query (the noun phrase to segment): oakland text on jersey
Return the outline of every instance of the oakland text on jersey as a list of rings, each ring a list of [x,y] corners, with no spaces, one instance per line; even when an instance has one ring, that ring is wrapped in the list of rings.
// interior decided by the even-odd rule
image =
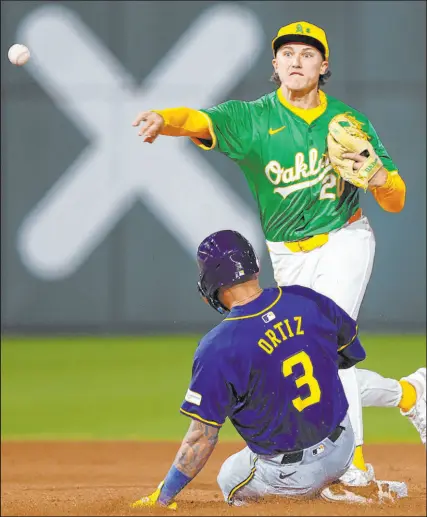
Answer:
[[[302,316],[295,316],[293,320],[285,319],[275,324],[264,332],[264,337],[258,340],[258,346],[268,354],[272,354],[279,344],[293,337],[304,335],[304,331],[302,327]]]
[[[316,148],[310,148],[308,155],[308,165],[306,162],[304,153],[300,152],[296,153],[293,166],[285,169],[278,161],[272,160],[265,166],[265,173],[269,181],[276,186],[282,183],[287,184],[298,181],[302,178],[308,178],[318,176],[321,172],[325,173],[330,171],[332,167],[326,155],[322,155],[320,159],[318,159],[319,153]]]

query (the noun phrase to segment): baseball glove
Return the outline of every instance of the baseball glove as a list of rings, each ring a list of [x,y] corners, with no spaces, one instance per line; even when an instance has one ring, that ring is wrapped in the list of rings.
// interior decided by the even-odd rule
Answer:
[[[382,168],[383,164],[369,141],[369,137],[361,128],[361,123],[349,114],[338,114],[329,122],[327,142],[329,159],[335,171],[346,181],[367,191],[369,180]],[[354,167],[355,161],[351,159],[342,157],[344,153],[354,153],[367,157],[366,161],[363,162],[357,171]]]

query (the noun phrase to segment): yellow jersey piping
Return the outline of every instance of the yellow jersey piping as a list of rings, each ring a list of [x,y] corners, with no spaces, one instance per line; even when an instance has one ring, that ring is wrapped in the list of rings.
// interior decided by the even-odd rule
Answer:
[[[245,319],[256,317],[261,315],[272,308],[279,300],[280,299],[282,295],[282,291],[281,287],[278,287],[279,291],[279,293],[275,301],[267,307],[261,311],[255,314],[236,317],[227,318],[223,321],[231,321]]]
[[[339,352],[348,346],[354,341],[358,334],[358,327],[356,324],[356,332],[355,334],[350,341],[346,344],[341,346],[338,350],[338,352]]]
[[[211,421],[203,419],[203,418],[196,414],[188,412],[180,408],[180,412],[186,415],[196,419],[200,421],[209,425],[218,426],[216,427],[221,427],[223,424],[218,423],[214,421]]]

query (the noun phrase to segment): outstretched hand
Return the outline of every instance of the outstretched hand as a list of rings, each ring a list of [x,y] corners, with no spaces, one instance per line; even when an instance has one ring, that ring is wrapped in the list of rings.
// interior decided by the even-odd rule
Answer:
[[[149,111],[146,111],[139,113],[132,125],[137,128],[141,123],[141,122],[145,122],[141,127],[138,134],[140,136],[144,136],[144,142],[153,143],[160,133],[164,125],[164,120],[162,116],[155,112]]]

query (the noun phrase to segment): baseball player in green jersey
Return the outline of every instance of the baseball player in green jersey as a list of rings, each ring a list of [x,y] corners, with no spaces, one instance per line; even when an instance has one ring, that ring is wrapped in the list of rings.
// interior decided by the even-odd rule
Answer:
[[[280,286],[297,284],[311,288],[332,299],[353,318],[357,319],[361,303],[372,271],[375,249],[375,238],[366,215],[362,214],[359,204],[360,186],[370,191],[382,208],[390,212],[400,212],[405,202],[405,185],[396,167],[367,117],[353,108],[326,94],[320,89],[329,77],[329,47],[324,29],[302,20],[282,27],[272,42],[274,79],[279,88],[252,102],[231,100],[207,109],[177,108],[145,111],[139,114],[132,125],[137,126],[144,122],[139,132],[145,142],[153,143],[159,135],[188,137],[203,150],[216,149],[235,161],[244,174],[257,205],[276,280]],[[342,372],[341,377],[349,404],[349,414],[355,434],[357,447],[352,466],[342,480],[350,484],[363,484],[373,477],[373,469],[364,462],[362,451],[363,437],[361,391],[371,406],[398,407],[412,422],[425,442],[426,417],[425,400],[426,386],[425,369],[421,369],[402,380],[386,379],[374,372],[352,368]],[[361,133],[370,149],[368,153],[345,149],[338,158],[331,152],[336,143],[331,134],[331,122],[344,114],[346,118],[339,128],[348,125],[349,134]],[[342,168],[361,178],[354,183],[340,172]]]

